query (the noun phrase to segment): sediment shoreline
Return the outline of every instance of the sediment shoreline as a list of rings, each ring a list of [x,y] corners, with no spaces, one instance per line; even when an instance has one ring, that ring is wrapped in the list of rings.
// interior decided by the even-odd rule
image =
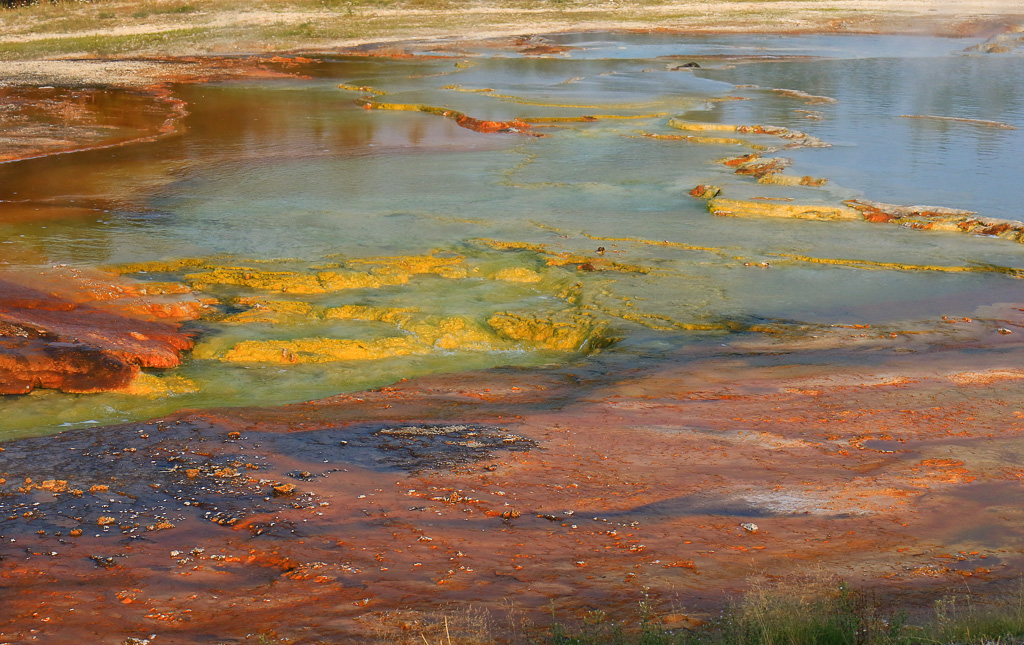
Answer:
[[[0,11],[0,85],[105,85],[132,88],[226,73],[219,58],[350,51],[360,46],[432,42],[442,46],[456,46],[461,42],[587,31],[629,31],[691,34],[754,33],[803,34],[824,33],[929,35],[987,37],[1024,23],[1024,12],[1018,3],[1002,0],[934,3],[920,0],[892,3],[869,0],[758,2],[661,2],[644,4],[575,2],[554,6],[532,3],[466,5],[442,2],[430,8],[349,4],[342,10],[312,9],[287,2],[275,2],[260,10],[240,9],[216,0],[202,0],[180,6],[157,1],[146,11],[131,11],[133,6],[109,0],[90,4],[69,3],[46,9],[33,7]],[[188,30],[190,35],[174,38],[173,34]],[[77,23],[84,27],[69,30],[65,25]]]

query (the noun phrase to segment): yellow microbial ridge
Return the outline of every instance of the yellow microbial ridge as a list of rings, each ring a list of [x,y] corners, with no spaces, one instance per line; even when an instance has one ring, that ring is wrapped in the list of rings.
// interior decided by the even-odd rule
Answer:
[[[269,271],[245,268],[216,267],[201,273],[186,274],[183,279],[196,290],[206,290],[215,285],[237,285],[261,290],[285,292],[301,294],[318,294],[327,292],[316,275],[289,271]]]
[[[549,253],[546,245],[540,244],[512,241],[512,242],[481,238],[478,238],[474,241],[498,250],[526,250],[533,251],[537,253],[545,254]]]
[[[627,237],[612,237],[596,236],[584,234],[584,236],[595,241],[624,242],[631,242],[644,245],[661,246],[686,250],[703,251],[722,253],[721,249],[714,247],[708,247],[691,245],[679,242],[673,242],[665,240],[649,240],[641,238]]]
[[[817,178],[810,176],[793,176],[776,173],[769,173],[759,178],[757,183],[767,184],[794,186],[808,186],[817,187],[825,185],[829,181],[825,178]]]
[[[368,86],[359,86],[343,83],[338,85],[338,88],[347,90],[367,93],[380,96],[388,94],[386,93],[388,92]]]
[[[538,272],[522,267],[510,267],[499,270],[492,276],[496,280],[521,283],[534,283],[542,281],[542,277]]]
[[[690,122],[677,119],[671,119],[668,123],[669,126],[680,130],[696,132],[737,132],[740,126],[727,124],[705,123]]]
[[[280,324],[302,320],[320,320],[320,313],[311,303],[296,301],[268,300],[260,298],[239,298],[234,301],[236,305],[252,307],[250,309],[218,318],[215,318],[217,322],[232,324],[246,324],[261,323]]]
[[[829,147],[827,143],[817,138],[800,131],[777,126],[755,125],[739,125],[690,122],[678,119],[671,119],[667,125],[676,129],[693,132],[733,132],[751,134],[760,134],[773,136],[792,141],[786,147]]]
[[[386,286],[393,286],[406,284],[413,276],[408,273],[397,273],[389,275],[375,275],[371,273],[355,271],[324,271],[315,275],[323,288],[323,292],[331,292],[344,290],[369,288],[374,289]]]
[[[454,316],[450,317],[427,319],[410,324],[404,328],[415,335],[425,345],[448,351],[463,350],[480,351],[509,350],[509,344],[496,336],[491,330],[484,328],[479,324],[462,317]]]
[[[369,360],[397,356],[426,353],[429,349],[412,339],[401,337],[390,337],[376,340],[359,340],[324,338],[306,338],[290,340],[242,341],[217,358],[229,362],[251,362],[302,364],[355,360]]]
[[[546,245],[520,242],[507,242],[489,239],[476,239],[477,242],[499,250],[528,250],[546,256],[546,262],[548,266],[565,266],[576,265],[577,270],[588,271],[612,271],[647,274],[652,272],[650,268],[640,265],[615,262],[602,257],[589,256],[570,252],[556,252],[549,250]]]
[[[596,122],[599,118],[595,116],[574,116],[570,117],[525,117],[521,119],[524,122],[532,124],[568,123],[589,122]]]
[[[577,270],[588,271],[611,271],[646,274],[651,273],[651,268],[640,265],[621,263],[602,258],[566,252],[550,253],[546,263],[550,266],[559,266],[576,265]]]
[[[463,317],[432,317],[410,322],[404,328],[411,336],[363,340],[324,338],[304,338],[289,340],[252,340],[239,342],[226,351],[218,351],[209,346],[198,347],[194,353],[197,358],[216,359],[229,362],[250,362],[300,364],[371,360],[397,356],[428,353],[434,349],[449,351],[499,351],[517,348],[544,349],[559,351],[593,351],[609,344],[614,340],[605,336],[604,326],[588,314],[562,312],[546,317],[539,317],[509,313],[496,313],[487,322],[488,327]]]
[[[488,320],[488,324],[502,336],[516,342],[525,342],[535,347],[560,351],[591,351],[606,346],[612,341],[605,336],[605,327],[588,314],[563,312],[544,318],[532,317],[506,312],[495,314]]]
[[[419,309],[410,307],[404,308],[381,307],[358,305],[346,305],[338,307],[328,308],[323,311],[323,319],[337,319],[384,322],[399,325],[407,324],[412,318],[412,314],[417,313]]]
[[[231,267],[199,265],[207,271],[188,274],[183,278],[193,289],[204,290],[220,285],[233,285],[262,290],[300,294],[321,294],[350,289],[375,288],[405,284],[416,274],[433,274],[452,279],[467,278],[468,272],[461,264],[464,259],[460,256],[439,258],[429,255],[367,258],[351,260],[344,264],[366,267],[369,271],[361,271],[345,268],[312,273],[297,271],[271,271],[249,267]],[[179,268],[186,268],[194,265],[180,262],[175,264]]]
[[[655,314],[645,314],[636,312],[632,312],[605,306],[596,306],[595,308],[605,314],[642,325],[648,328],[660,331],[669,331],[677,329],[684,328],[682,323],[677,322],[666,316]]]
[[[644,137],[662,140],[675,140],[706,145],[738,145],[747,147],[756,150],[767,151],[772,149],[769,147],[749,142],[745,140],[737,138],[721,137],[710,137],[690,135],[671,135],[647,133],[641,133]]]
[[[776,257],[781,257],[802,262],[821,264],[845,266],[868,269],[927,271],[956,273],[975,272],[1020,273],[1022,270],[1004,267],[986,266],[959,266],[921,265],[864,260],[833,258],[822,258],[793,254],[771,254]]]
[[[367,101],[361,105],[367,109],[375,109],[395,111],[411,111],[428,113],[443,116],[448,116],[456,113],[461,114],[454,110],[448,108],[429,106],[421,104],[407,104],[387,103],[372,101]]]
[[[452,279],[465,278],[468,274],[463,264],[464,256],[440,257],[429,255],[401,256],[352,259],[345,263],[350,266],[369,266],[373,275],[435,274]]]
[[[815,205],[805,205],[770,203],[715,198],[708,201],[708,209],[713,215],[735,217],[769,217],[780,218],[830,221],[835,220],[863,220],[862,214],[852,208],[841,206]]]
[[[171,273],[191,268],[205,268],[211,264],[211,260],[204,258],[182,258],[178,259],[103,266],[103,270],[119,275],[134,273]]]
[[[197,393],[200,388],[192,381],[180,376],[161,376],[140,372],[130,383],[115,392],[137,396],[163,397]]]

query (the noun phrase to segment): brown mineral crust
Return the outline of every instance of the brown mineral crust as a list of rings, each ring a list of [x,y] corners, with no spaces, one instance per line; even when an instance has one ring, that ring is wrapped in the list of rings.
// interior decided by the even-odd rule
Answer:
[[[36,329],[50,337],[73,343],[102,349],[111,355],[141,367],[162,368],[176,367],[180,362],[180,353],[191,348],[193,343],[189,335],[181,332],[177,325],[144,320],[101,310],[87,305],[78,306],[66,312],[7,307],[0,297],[0,319]]]
[[[483,133],[512,132],[527,130],[531,127],[530,124],[524,122],[517,119],[511,121],[503,122],[476,119],[463,114],[455,118],[456,123],[460,126],[474,131]]]
[[[742,155],[737,157],[724,159],[721,163],[726,166],[731,167],[737,167],[760,158],[760,155],[756,153],[748,153],[750,154]]]
[[[950,208],[926,206],[910,206],[898,205],[862,200],[846,200],[845,204],[866,214],[887,216],[892,219],[913,218],[921,218],[941,220],[961,220],[978,214],[976,212]]]
[[[721,188],[717,186],[703,184],[699,184],[688,193],[694,197],[709,200],[715,197],[721,193]]]
[[[98,629],[94,618],[117,608],[123,637],[158,629],[167,638],[215,632],[222,640],[272,628],[282,636],[348,643],[399,610],[427,616],[441,603],[470,603],[499,613],[505,598],[541,625],[551,600],[568,616],[594,605],[626,620],[646,587],[654,603],[677,602],[698,621],[745,588],[756,571],[784,577],[817,568],[887,595],[937,592],[968,577],[973,591],[997,590],[1021,571],[1018,500],[1021,478],[998,455],[1020,448],[1024,394],[983,376],[1003,374],[980,361],[937,379],[942,363],[923,365],[898,356],[868,375],[855,368],[676,363],[613,377],[587,371],[506,369],[426,378],[309,403],[265,409],[230,409],[185,413],[158,421],[5,444],[0,522],[0,554],[19,553],[0,562],[8,622],[0,630],[8,640],[40,627],[50,643],[68,643]],[[488,428],[537,442],[536,448],[405,470],[381,466],[422,438],[457,427]],[[38,481],[54,504],[74,504],[60,514],[33,499],[24,479]],[[110,490],[76,499],[48,480],[65,480],[80,491],[102,480]],[[949,508],[973,520],[970,535],[948,523]],[[27,458],[32,440],[63,462]],[[370,440],[383,457],[358,457]],[[133,498],[130,511],[109,503],[110,498]],[[63,592],[41,595],[38,579]],[[445,441],[475,446],[473,434]],[[747,349],[772,353],[775,341]],[[239,456],[260,468],[249,474]],[[32,613],[53,617],[42,627]],[[126,547],[119,540],[144,533]]]
[[[186,294],[173,301],[141,295],[142,288],[121,279],[103,279],[99,276],[67,270],[44,269],[37,271],[6,271],[0,278],[0,392],[7,394],[24,394],[37,387],[80,393],[114,390],[126,387],[139,372],[139,367],[168,368],[180,365],[181,353],[193,347],[192,335],[181,329],[180,320],[198,317],[199,303]]]
[[[357,102],[365,109],[421,112],[440,116],[451,119],[461,127],[483,133],[518,133],[533,136],[544,136],[531,131],[531,125],[527,122],[516,119],[508,121],[498,121],[480,120],[453,109],[419,104],[408,104],[386,103],[365,99],[361,99]]]
[[[753,157],[755,158],[736,165],[735,174],[742,175],[750,175],[759,178],[776,173],[781,172],[786,168],[792,164],[792,160],[784,158],[761,159],[757,157]]]
[[[978,217],[976,212],[950,208],[926,206],[907,206],[882,203],[865,200],[848,200],[843,203],[861,213],[866,221],[876,223],[895,223],[909,228],[947,231],[998,237],[1012,241],[1020,241],[1024,230],[1024,222],[1020,221]]]
[[[14,339],[0,336],[0,394],[26,394],[35,388],[56,389],[71,393],[86,393],[118,389],[126,386],[138,372],[139,368],[96,348],[67,343],[22,339]]]

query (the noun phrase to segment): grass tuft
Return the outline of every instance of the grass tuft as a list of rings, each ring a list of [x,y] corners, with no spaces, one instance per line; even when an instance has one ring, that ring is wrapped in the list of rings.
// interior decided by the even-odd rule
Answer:
[[[944,596],[931,607],[900,607],[868,590],[854,589],[836,576],[812,575],[759,584],[707,623],[689,621],[687,627],[679,626],[685,615],[672,606],[660,606],[645,588],[630,613],[615,621],[602,609],[586,609],[568,621],[559,616],[554,600],[548,606],[550,621],[535,623],[509,601],[494,611],[471,605],[447,605],[435,611],[398,610],[372,613],[360,619],[371,641],[378,644],[425,645],[489,645],[496,642],[512,645],[1021,645],[1024,641],[1024,584],[1014,593],[985,601],[969,592]]]
[[[611,621],[603,610],[588,610],[569,622],[558,619],[551,605],[551,623],[546,627],[536,627],[529,639],[513,640],[497,638],[495,642],[559,645],[994,645],[1019,645],[1024,642],[1024,585],[1008,597],[982,599],[970,593],[948,595],[936,601],[931,611],[926,608],[900,607],[870,591],[851,588],[839,577],[815,575],[755,585],[745,596],[730,605],[717,617],[705,623],[691,622],[689,627],[677,627],[681,614],[657,606],[646,590],[634,609],[634,617],[623,621]]]

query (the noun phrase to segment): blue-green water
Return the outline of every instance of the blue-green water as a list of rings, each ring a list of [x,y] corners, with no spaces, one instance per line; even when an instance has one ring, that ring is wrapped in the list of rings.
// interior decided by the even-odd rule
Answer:
[[[496,311],[545,312],[567,307],[602,320],[621,341],[603,352],[638,366],[684,347],[720,347],[746,337],[742,325],[768,323],[805,333],[834,324],[868,324],[880,329],[941,329],[944,314],[967,315],[987,304],[1024,301],[1024,282],[997,272],[952,273],[838,266],[787,260],[781,254],[917,265],[1024,267],[1024,246],[1004,240],[864,223],[716,217],[688,193],[697,184],[719,184],[726,196],[836,205],[848,198],[968,209],[989,217],[1023,219],[1024,188],[1018,180],[1024,129],[1002,129],[964,121],[908,119],[907,114],[997,121],[1024,128],[1024,56],[965,54],[969,41],[935,38],[824,36],[794,37],[585,34],[551,38],[571,48],[564,56],[528,57],[483,49],[464,55],[400,60],[325,56],[299,70],[305,77],[176,87],[190,112],[178,133],[149,143],[0,165],[0,208],[25,199],[95,207],[92,216],[6,222],[0,210],[0,260],[18,263],[27,258],[87,267],[188,257],[218,257],[233,265],[284,259],[301,270],[367,257],[441,253],[463,256],[472,271],[464,280],[416,275],[408,284],[305,297],[319,308],[349,304],[419,308],[424,315],[484,320]],[[194,358],[173,372],[195,383],[196,393],[159,397],[38,393],[3,399],[3,437],[153,416],[183,407],[285,403],[373,386],[420,374],[504,365],[596,360],[572,353],[523,347],[498,351],[440,348],[427,354],[311,365],[246,364]],[[709,145],[643,136],[681,134],[667,124],[673,118],[712,123],[773,125],[804,131],[832,145],[772,152],[795,162],[785,173],[829,178],[825,187],[763,185],[717,162],[750,151],[736,144]],[[399,333],[368,322],[226,325],[209,319],[195,324],[202,344],[266,338],[360,338]],[[597,115],[598,120],[536,123],[527,134],[474,132],[433,113],[362,109],[363,97],[388,103],[445,106],[481,120],[552,119]],[[644,269],[593,271],[547,266],[548,254],[497,249],[481,240],[523,243]],[[540,283],[511,283],[486,277],[508,267],[530,268],[544,276]],[[773,90],[777,88],[835,100],[814,102]],[[370,86],[388,93],[378,97],[337,85]],[[747,134],[748,141],[779,146],[778,138]],[[180,273],[135,278],[183,279]],[[563,297],[578,282],[577,299]],[[241,288],[227,295],[261,295]],[[700,68],[674,69],[691,60]]]

